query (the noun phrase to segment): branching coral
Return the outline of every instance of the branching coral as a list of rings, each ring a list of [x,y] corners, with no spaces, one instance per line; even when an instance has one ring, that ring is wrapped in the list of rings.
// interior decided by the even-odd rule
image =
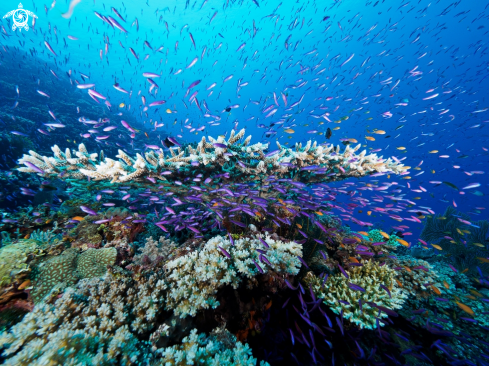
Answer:
[[[394,280],[395,275],[395,271],[386,265],[380,265],[373,261],[368,261],[361,266],[357,266],[352,268],[347,271],[349,277],[348,279],[341,273],[329,277],[323,285],[323,279],[316,276],[311,272],[307,274],[304,280],[313,291],[317,297],[324,299],[333,312],[340,315],[343,311],[343,317],[360,328],[374,329],[377,325],[377,318],[384,318],[389,316],[372,304],[390,309],[400,309],[405,300],[406,296]],[[363,291],[349,286],[351,284],[362,287]],[[390,292],[390,294],[380,286],[385,286]]]
[[[252,366],[256,365],[256,359],[252,357],[252,352],[248,345],[244,345],[234,337],[233,348],[228,348],[213,337],[208,337],[204,334],[197,334],[197,329],[193,329],[189,335],[183,339],[182,343],[174,346],[161,349],[156,351],[162,355],[162,359],[155,365],[179,365],[183,366],[188,365],[199,365],[246,366]],[[261,360],[260,365],[265,366],[269,364]]]
[[[81,281],[75,289],[69,289],[53,304],[40,304],[20,322],[9,331],[0,335],[0,347],[7,348],[2,355],[9,357],[4,364],[17,366],[26,365],[54,364],[73,365],[87,364],[100,365],[115,365],[144,364],[149,362],[153,357],[146,343],[138,340],[137,335],[151,330],[154,326],[155,319],[163,307],[162,292],[165,286],[157,273],[147,278],[143,276],[136,281],[127,277],[116,280],[110,276],[105,279],[95,278]]]
[[[303,148],[300,143],[295,145],[295,149],[287,148],[277,143],[279,149],[274,153],[265,154],[269,144],[260,143],[249,145],[250,137],[239,143],[245,132],[243,128],[237,135],[233,129],[227,142],[221,135],[217,140],[209,136],[209,142],[204,136],[195,148],[189,145],[184,149],[178,148],[170,148],[170,156],[166,156],[162,150],[157,154],[152,151],[145,153],[144,157],[138,153],[135,158],[129,157],[124,151],[119,150],[118,161],[108,158],[97,164],[98,153],[89,154],[84,145],[80,143],[78,152],[67,149],[64,154],[57,145],[53,146],[54,157],[45,157],[31,150],[18,161],[27,166],[18,169],[23,172],[36,173],[52,177],[81,179],[88,177],[97,180],[108,180],[116,182],[146,181],[146,178],[157,179],[161,182],[173,181],[181,179],[181,174],[191,175],[194,165],[202,165],[198,169],[205,172],[204,176],[214,173],[225,172],[227,166],[234,166],[233,173],[240,174],[241,180],[256,180],[255,174],[266,177],[272,174],[278,176],[294,171],[298,180],[310,183],[316,181],[332,181],[352,177],[359,177],[378,172],[392,172],[398,174],[409,169],[397,160],[385,159],[374,154],[366,155],[366,150],[356,155],[359,145],[354,148],[348,147],[340,154],[340,147],[318,145],[309,141]]]
[[[273,239],[269,236],[262,238],[258,236],[253,238],[242,238],[234,241],[234,246],[228,239],[218,236],[205,243],[202,248],[168,262],[165,266],[169,291],[167,303],[167,307],[182,317],[189,315],[194,316],[198,310],[217,307],[219,303],[214,296],[218,289],[226,285],[230,285],[237,289],[243,278],[251,279],[260,273],[258,266],[263,273],[272,270],[280,274],[298,274],[300,263],[297,257],[302,255],[302,248],[299,244],[292,242],[285,242]],[[260,254],[257,249],[266,250],[266,254]],[[265,247],[260,239],[264,240],[270,248]]]

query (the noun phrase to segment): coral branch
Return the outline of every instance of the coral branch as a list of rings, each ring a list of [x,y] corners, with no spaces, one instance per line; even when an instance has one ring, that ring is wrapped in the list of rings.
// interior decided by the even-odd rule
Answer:
[[[89,154],[83,144],[79,144],[79,150],[70,152],[68,148],[64,154],[57,145],[52,148],[55,157],[45,157],[31,150],[18,161],[26,166],[17,169],[22,172],[33,173],[48,177],[80,179],[88,177],[94,180],[107,180],[124,183],[157,181],[172,183],[194,175],[198,168],[205,178],[230,172],[241,181],[262,180],[271,175],[291,178],[296,181],[307,183],[336,181],[352,177],[360,177],[376,173],[392,173],[399,174],[409,169],[394,158],[383,159],[375,154],[367,155],[365,150],[357,155],[360,144],[353,148],[349,146],[340,154],[340,146],[322,145],[309,141],[304,148],[299,142],[294,149],[284,147],[277,143],[279,150],[266,153],[269,144],[257,143],[249,146],[250,136],[240,143],[244,135],[244,129],[236,134],[233,129],[227,142],[221,135],[217,140],[211,137],[203,138],[198,144],[188,145],[184,148],[170,148],[170,156],[165,156],[163,149],[156,153],[152,151],[136,155],[135,159],[130,157],[123,151],[119,150],[118,161],[100,155],[101,159],[97,161],[98,153]]]

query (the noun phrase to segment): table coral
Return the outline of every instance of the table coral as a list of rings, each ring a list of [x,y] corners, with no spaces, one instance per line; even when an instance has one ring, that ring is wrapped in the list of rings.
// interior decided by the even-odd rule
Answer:
[[[395,275],[395,271],[387,265],[380,265],[373,261],[369,261],[360,266],[352,267],[346,271],[349,277],[348,279],[341,273],[329,277],[323,285],[323,279],[316,276],[311,272],[307,274],[304,280],[313,291],[318,298],[322,298],[334,313],[339,314],[343,313],[343,317],[360,328],[374,329],[377,325],[377,318],[386,318],[387,314],[375,307],[368,304],[370,303],[390,309],[400,309],[405,300],[406,296],[394,280]],[[353,284],[359,286],[366,291],[361,291],[350,288],[348,284]],[[386,290],[379,286],[383,285],[389,289],[390,296]],[[348,303],[343,303],[338,300],[346,301]]]
[[[265,273],[272,270],[282,274],[297,274],[301,263],[297,257],[302,255],[302,246],[293,242],[285,242],[273,239],[269,236],[264,237],[258,236],[249,238],[245,237],[234,241],[234,245],[227,238],[216,236],[205,243],[202,248],[168,262],[165,266],[169,291],[167,303],[168,309],[173,309],[175,313],[183,317],[190,315],[194,316],[198,310],[217,307],[219,303],[214,296],[220,288],[226,285],[230,285],[234,288],[238,287],[244,278],[251,279],[260,273],[258,267]],[[255,249],[266,250],[266,254],[261,255]],[[265,247],[261,240],[265,241],[270,248]]]
[[[56,144],[52,148],[55,157],[45,157],[31,150],[19,160],[19,164],[30,163],[44,171],[43,175],[66,179],[84,179],[88,177],[97,180],[108,180],[115,182],[145,181],[147,177],[161,181],[174,180],[171,176],[160,176],[163,171],[175,171],[181,168],[180,173],[187,174],[192,173],[192,162],[197,163],[206,175],[210,172],[226,171],[231,167],[234,174],[239,174],[242,180],[255,180],[254,174],[272,175],[283,175],[296,170],[297,179],[305,182],[341,180],[351,176],[360,177],[377,172],[392,172],[399,174],[409,169],[402,164],[389,158],[385,159],[374,154],[367,155],[365,150],[359,154],[355,154],[361,145],[352,148],[348,145],[340,154],[340,146],[328,145],[320,145],[315,141],[308,141],[304,147],[300,142],[293,149],[282,146],[277,142],[279,150],[274,154],[265,154],[269,144],[257,143],[249,146],[251,135],[241,143],[237,143],[244,137],[245,129],[236,134],[233,129],[227,141],[220,135],[217,140],[211,137],[204,138],[195,146],[189,145],[184,148],[170,148],[170,156],[165,156],[162,149],[157,154],[152,151],[146,152],[144,157],[138,153],[134,159],[119,149],[118,161],[108,158],[103,158],[98,162],[98,153],[89,154],[84,144],[80,144],[77,152],[66,149],[64,154]],[[20,167],[20,172],[39,173],[38,171],[30,167]]]

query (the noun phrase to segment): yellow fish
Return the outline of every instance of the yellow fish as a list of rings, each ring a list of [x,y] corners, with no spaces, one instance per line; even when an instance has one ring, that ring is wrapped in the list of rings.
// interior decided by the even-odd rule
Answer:
[[[169,109],[166,109],[166,113],[170,114],[173,112]]]
[[[429,151],[429,153],[438,153],[438,150],[431,150],[433,151]]]
[[[489,259],[481,257],[477,257],[481,263],[489,263]]]
[[[384,238],[389,239],[390,239],[390,236],[386,233],[382,231],[380,231],[380,233]]]
[[[371,136],[366,136],[365,139],[371,141],[375,141],[375,138]]]
[[[333,128],[333,130],[339,130],[340,128],[341,127],[337,127]]]
[[[398,150],[404,150],[407,148],[403,147],[397,147]]]
[[[295,132],[293,129],[285,129],[284,132],[291,134]]]
[[[122,108],[126,105],[124,103],[120,103],[119,106],[121,108]]]
[[[370,216],[372,212],[373,211],[367,211],[368,216]]]
[[[372,133],[383,135],[387,133],[386,132],[382,130],[377,130]]]
[[[369,234],[367,232],[363,231],[359,231],[358,233],[365,236],[369,236]]]
[[[433,247],[439,250],[443,250],[442,247],[441,247],[438,245],[431,244]]]

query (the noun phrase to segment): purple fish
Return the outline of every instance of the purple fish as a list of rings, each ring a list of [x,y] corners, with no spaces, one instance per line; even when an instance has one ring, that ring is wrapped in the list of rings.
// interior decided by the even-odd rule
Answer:
[[[25,165],[30,168],[41,174],[42,174],[46,173],[41,169],[32,163],[27,161],[25,161],[24,164]]]
[[[80,206],[80,209],[86,213],[90,215],[94,216],[98,215],[96,214],[98,213],[88,207],[86,206]]]
[[[231,255],[224,249],[222,247],[218,246],[218,247],[221,251],[227,258],[231,259]]]
[[[349,279],[349,277],[345,270],[344,270],[340,264],[338,264],[338,266],[343,275],[348,279]]]

